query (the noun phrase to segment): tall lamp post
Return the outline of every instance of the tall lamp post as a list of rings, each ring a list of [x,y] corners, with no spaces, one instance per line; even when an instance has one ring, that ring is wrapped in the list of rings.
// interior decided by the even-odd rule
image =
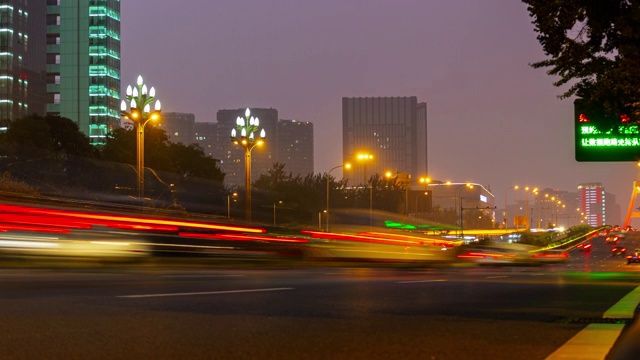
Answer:
[[[155,88],[151,87],[149,91],[143,81],[142,75],[137,77],[137,87],[128,86],[126,90],[126,100],[121,101],[121,116],[133,122],[136,130],[137,178],[138,199],[144,198],[144,127],[150,121],[155,121],[160,118],[161,106],[160,101],[155,99]],[[151,105],[155,100],[154,108],[151,112]]]
[[[531,223],[530,214],[532,214],[532,209],[529,208],[529,199],[528,194],[530,189],[532,193],[532,194],[537,195],[538,193],[538,189],[537,187],[532,189],[528,186],[524,187],[525,193],[525,206],[526,204],[525,213],[525,217],[527,221],[527,225],[526,230],[530,230],[531,226]]]
[[[505,230],[509,229],[508,228],[509,217],[508,216],[508,206],[507,195],[508,190],[518,190],[520,186],[516,185],[515,186],[509,187],[505,190],[505,206],[504,210],[505,224]],[[516,217],[517,215],[517,195],[516,197]],[[515,222],[514,220],[514,224],[515,226]]]
[[[227,218],[230,219],[231,217],[231,206],[230,208],[231,197],[235,197],[234,198],[239,194],[237,192],[233,192],[233,193],[227,195],[227,211],[228,214]]]
[[[424,195],[428,197],[428,187],[432,180],[429,176],[424,176],[419,178],[419,182],[424,185]],[[418,208],[418,197],[416,197],[416,215],[419,213]],[[429,210],[428,202],[425,207],[427,211],[425,211],[425,214],[428,214],[428,208]]]
[[[344,163],[346,164],[339,165],[332,168],[327,172],[326,177],[326,231],[329,232],[329,220],[330,214],[329,210],[330,200],[330,175],[333,170],[343,167],[346,169],[350,169],[352,164],[348,163]]]
[[[460,192],[461,190],[466,188],[470,189],[474,189],[474,185],[470,183],[465,183],[467,184],[460,185],[456,191],[456,195],[459,199],[460,209],[460,221],[461,237],[464,241],[464,225],[463,220],[464,222],[463,213],[464,208],[463,205],[463,197],[461,197]]]
[[[372,185],[370,181],[368,181],[367,176],[367,168],[366,166],[367,162],[372,160],[374,155],[366,153],[362,153],[357,155],[357,159],[363,163],[364,179],[364,180],[369,186],[369,208],[370,226],[374,225],[373,224],[373,215],[372,198],[373,200],[372,191]]]
[[[245,214],[247,222],[251,222],[251,152],[255,146],[264,144],[266,135],[264,128],[259,132],[259,138],[255,137],[259,129],[259,119],[251,116],[249,108],[247,108],[245,112],[245,118],[238,116],[236,122],[236,128],[232,129],[231,134],[231,141],[236,145],[240,145],[244,149],[245,173]]]
[[[280,200],[278,201],[273,203],[273,225],[275,228],[276,224],[276,213],[277,205],[283,203],[282,200]]]

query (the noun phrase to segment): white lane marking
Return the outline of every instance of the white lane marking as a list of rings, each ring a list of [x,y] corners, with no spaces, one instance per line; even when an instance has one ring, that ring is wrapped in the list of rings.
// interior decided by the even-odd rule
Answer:
[[[615,342],[625,325],[623,324],[590,324],[553,353],[545,359],[548,360],[600,360],[604,359]]]
[[[626,324],[590,324],[550,355],[546,360],[579,360],[604,359],[616,341]],[[635,308],[640,302],[640,287],[637,287],[629,293],[604,313],[602,318],[633,318]]]
[[[504,278],[505,278],[509,276],[488,276],[485,278],[489,279]]]
[[[279,291],[288,290],[292,290],[295,288],[265,288],[261,289],[256,289],[234,290],[202,292],[179,293],[149,294],[135,295],[131,295],[115,296],[121,298],[142,298],[159,297],[182,296],[208,295],[224,294],[245,293],[256,292]]]
[[[215,277],[243,277],[246,275],[238,275],[232,274],[226,275],[222,274],[214,275],[211,274],[207,275],[208,274],[197,275],[193,274],[195,275],[166,275],[161,277],[166,278],[194,278]]]
[[[432,279],[430,280],[422,280],[404,281],[399,281],[396,283],[403,283],[401,284],[410,283],[419,283],[438,282],[445,282],[448,280],[444,279]]]

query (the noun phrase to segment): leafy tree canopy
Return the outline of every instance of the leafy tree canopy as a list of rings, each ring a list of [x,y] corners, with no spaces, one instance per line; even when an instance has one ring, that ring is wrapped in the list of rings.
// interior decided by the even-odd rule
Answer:
[[[89,138],[80,131],[77,124],[70,119],[58,116],[50,115],[44,117],[34,114],[15,121],[10,124],[8,129],[2,138],[2,142],[8,144],[17,146],[28,149],[39,149],[51,152],[57,154],[76,155],[90,157],[97,157],[97,150],[89,144]]]
[[[157,170],[177,173],[185,177],[193,176],[223,182],[224,176],[216,160],[204,154],[202,148],[195,144],[187,145],[171,143],[163,129],[153,128],[145,128],[144,146],[145,150],[145,166]],[[136,161],[136,145],[135,130],[131,129],[118,128],[110,133],[102,153],[104,159],[116,162],[127,163],[134,165]]]
[[[567,98],[574,95],[583,99],[586,103],[603,107],[612,116],[604,121],[619,121],[620,114],[625,114],[635,121],[640,121],[640,1],[636,0],[523,0],[528,6],[528,10],[533,19],[538,39],[548,59],[533,63],[533,68],[550,68],[547,74],[559,76],[554,86],[572,85],[559,98]]]

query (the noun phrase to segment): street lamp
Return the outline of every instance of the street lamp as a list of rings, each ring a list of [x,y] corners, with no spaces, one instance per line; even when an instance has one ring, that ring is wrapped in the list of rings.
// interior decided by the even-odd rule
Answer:
[[[373,198],[372,193],[372,186],[371,182],[367,179],[367,175],[366,166],[367,162],[372,160],[373,159],[373,155],[365,153],[362,153],[357,155],[357,159],[363,163],[364,175],[364,181],[368,183],[369,187],[369,208],[370,222],[370,226],[374,225],[373,224],[373,217],[372,212],[373,214],[372,201]]]
[[[251,222],[251,152],[255,146],[263,145],[265,141],[266,133],[263,127],[259,134],[259,138],[256,138],[256,134],[259,129],[259,119],[251,116],[249,108],[247,108],[245,112],[245,118],[238,116],[236,122],[236,128],[232,129],[231,134],[231,140],[233,144],[242,146],[245,154],[244,158],[245,164],[245,214],[247,222]]]
[[[233,192],[233,193],[227,195],[227,201],[228,219],[232,218],[231,217],[231,210],[230,205],[231,197],[235,197],[234,198],[239,194],[237,192]]]
[[[409,192],[411,185],[411,175],[405,172],[401,173],[396,172],[395,175],[396,180],[396,184],[401,183],[405,188],[405,223],[407,219],[409,214]],[[390,171],[385,172],[385,178],[390,179],[394,177],[394,173]],[[406,177],[399,178],[403,173]]]
[[[525,207],[526,205],[525,212],[525,217],[527,220],[527,228],[525,229],[529,230],[532,222],[529,216],[532,212],[533,211],[530,212],[529,205],[529,200],[528,196],[529,190],[535,195],[539,194],[538,193],[538,189],[537,187],[532,189],[528,186],[524,187],[525,193]]]
[[[465,189],[463,188],[473,189],[474,185],[470,183],[465,183],[467,184],[459,185],[457,190],[456,191],[456,195],[458,199],[459,197],[460,211],[460,221],[461,237],[464,241],[464,232],[463,227],[464,229],[463,216],[463,209],[464,211],[462,199],[463,201],[463,197],[460,194],[460,190]]]
[[[126,101],[122,99],[121,106],[121,116],[133,122],[136,130],[137,179],[138,198],[143,200],[144,194],[144,127],[150,121],[155,121],[160,118],[161,106],[160,101],[155,99],[155,88],[151,87],[149,91],[143,82],[143,78],[139,75],[137,79],[137,86],[133,88],[130,84],[126,90]],[[154,108],[151,112],[151,105],[155,100]],[[126,110],[129,106],[129,111]]]
[[[504,210],[505,230],[508,229],[508,224],[509,220],[508,215],[508,203],[507,199],[508,193],[507,195],[508,190],[518,190],[520,186],[516,185],[515,186],[509,187],[505,190],[505,206]],[[515,215],[517,218],[517,192],[516,195],[516,215]],[[514,226],[515,224],[515,216],[514,218]]]
[[[278,204],[282,204],[283,203],[280,199],[279,201],[273,203],[273,225],[275,228],[276,224],[276,209]]]
[[[326,231],[329,232],[329,215],[330,193],[330,173],[334,170],[343,167],[346,169],[350,169],[352,164],[348,163],[344,163],[346,164],[339,165],[332,168],[327,172],[326,177],[326,211],[325,209],[326,215]]]
[[[427,176],[423,177],[421,177],[419,178],[419,182],[422,184],[424,184],[424,188],[426,192],[428,186],[431,182],[433,180]]]
[[[426,176],[419,178],[419,182],[424,185],[424,195],[428,197],[428,187],[432,180],[430,177]],[[418,197],[416,197],[416,217],[418,213]],[[428,203],[425,207],[426,210],[424,214],[428,215]]]

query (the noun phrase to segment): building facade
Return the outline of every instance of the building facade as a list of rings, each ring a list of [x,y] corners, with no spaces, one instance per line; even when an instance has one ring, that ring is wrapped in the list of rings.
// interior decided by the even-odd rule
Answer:
[[[107,132],[120,125],[120,0],[47,0],[47,95],[48,99],[47,112],[71,119],[78,124],[80,131],[88,135],[93,145],[104,143]]]
[[[157,127],[164,130],[169,140],[174,143],[181,143],[185,145],[189,145],[196,142],[195,133],[195,115],[191,113],[163,112],[161,117],[161,121],[158,123]]]
[[[47,99],[45,95],[47,83],[46,62],[46,48],[47,30],[46,5],[44,1],[11,0],[0,2],[0,126],[5,127],[11,122],[31,114],[45,115]]]
[[[239,117],[244,118],[246,108],[245,109],[221,110],[217,111],[217,128],[216,151],[217,156],[213,157],[220,160],[220,165],[221,169],[225,174],[225,184],[235,186],[242,186],[244,183],[244,151],[242,147],[234,145],[231,140],[231,132],[236,126],[236,119]],[[261,129],[265,129],[266,135],[265,142],[262,146],[256,147],[252,150],[252,182],[256,180],[261,174],[266,174],[277,160],[278,138],[278,113],[276,109],[270,108],[250,108],[251,116],[259,118]]]
[[[427,102],[418,103],[417,97],[374,97],[342,98],[343,140],[343,160],[354,165],[349,178],[349,185],[354,186],[365,183],[367,179],[375,174],[381,175],[388,171],[407,172],[415,179],[428,174],[427,145]],[[363,153],[370,154],[373,159],[366,161],[357,161],[357,155]]]
[[[313,124],[310,122],[305,122],[293,120],[279,120],[278,125],[278,137],[277,142],[278,146],[277,161],[285,164],[285,171],[292,173],[295,176],[299,175],[303,177],[314,172],[314,162],[313,151],[314,147],[313,134]]]
[[[427,188],[430,193],[432,205],[434,207],[438,207],[444,210],[450,209],[454,209],[458,219],[458,226],[463,221],[468,224],[469,220],[464,220],[466,215],[472,214],[471,210],[475,210],[481,213],[484,220],[483,222],[488,222],[495,223],[496,217],[495,197],[489,190],[482,185],[473,183],[435,183],[428,184]]]
[[[583,183],[578,186],[578,194],[579,208],[584,215],[585,223],[594,227],[599,227],[607,223],[607,206],[605,192],[604,188],[601,183],[593,182],[595,183]]]
[[[218,128],[217,123],[199,122],[194,123],[194,131],[195,143],[199,145],[203,150],[205,155],[219,160],[219,155],[216,151],[217,140],[218,136]]]

